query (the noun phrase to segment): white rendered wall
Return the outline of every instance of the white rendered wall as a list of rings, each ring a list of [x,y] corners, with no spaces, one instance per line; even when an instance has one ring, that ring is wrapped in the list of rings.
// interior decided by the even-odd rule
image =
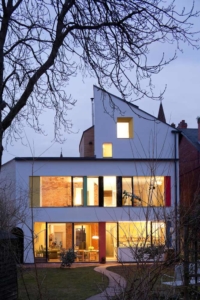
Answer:
[[[97,158],[102,158],[102,143],[112,143],[113,147],[113,157],[118,158],[165,158],[174,157],[174,135],[170,132],[175,129],[166,124],[159,121],[152,116],[135,107],[128,105],[115,96],[111,96],[115,105],[115,109],[111,108],[109,95],[103,92],[96,87],[94,87],[94,103],[95,125],[95,154]],[[117,124],[116,126],[117,117],[133,117],[133,138],[129,139],[124,138],[124,139],[117,138]]]

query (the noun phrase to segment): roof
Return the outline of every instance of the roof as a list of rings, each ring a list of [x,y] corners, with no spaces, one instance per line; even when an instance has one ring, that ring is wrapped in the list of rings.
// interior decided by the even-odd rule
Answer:
[[[198,141],[198,129],[185,128],[181,128],[180,130],[183,136],[191,143],[192,143],[192,144],[200,153],[200,143]]]
[[[165,118],[163,106],[162,105],[163,114],[161,120],[158,116],[158,118],[143,110],[138,107],[140,106],[137,106],[131,102],[125,100],[117,96],[112,94],[95,85],[94,86],[94,87],[101,91],[106,93],[107,94],[112,96],[125,103],[129,106],[136,108],[142,112],[156,120],[159,120],[157,121],[162,122],[169,126],[175,130],[177,131],[179,130],[170,125],[172,124],[170,124],[166,123],[166,119]]]
[[[162,121],[162,122],[166,123],[166,120],[163,107],[162,102],[160,104],[158,115],[158,120]]]
[[[107,91],[95,85],[94,84],[95,89],[96,87],[97,89],[102,91],[103,92],[104,92],[109,95],[114,97],[123,102],[136,108],[140,108],[139,107],[131,102],[125,100]]]
[[[16,161],[25,162],[33,162],[33,161],[37,162],[42,161],[54,161],[58,162],[60,161],[64,162],[65,161],[91,161],[95,162],[118,161],[118,162],[123,161],[133,161],[131,162],[140,161],[155,161],[155,158],[105,158],[87,157],[40,157],[36,158],[30,157],[16,157],[12,160]],[[173,161],[178,159],[170,158],[156,158],[156,161]],[[6,163],[3,165],[4,166]]]

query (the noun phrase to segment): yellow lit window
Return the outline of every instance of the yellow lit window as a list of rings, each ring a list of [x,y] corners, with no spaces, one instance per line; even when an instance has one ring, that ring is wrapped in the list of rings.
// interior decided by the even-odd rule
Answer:
[[[117,138],[133,138],[133,119],[129,117],[121,117],[117,118]]]
[[[112,143],[104,143],[103,146],[103,157],[112,157]]]

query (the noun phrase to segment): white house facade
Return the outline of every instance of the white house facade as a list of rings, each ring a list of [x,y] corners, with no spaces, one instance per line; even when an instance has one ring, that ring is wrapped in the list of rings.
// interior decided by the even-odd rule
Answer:
[[[3,165],[0,177],[12,181],[16,200],[23,196],[27,199],[27,218],[19,226],[23,232],[24,238],[24,262],[31,264],[34,260],[44,262],[59,262],[61,250],[73,248],[77,255],[76,262],[127,261],[137,261],[139,250],[150,247],[173,247],[177,249],[176,217],[179,200],[178,167],[178,138],[177,131],[167,124],[141,110],[135,105],[129,104],[115,96],[107,93],[94,86],[93,111],[93,123],[91,127],[84,131],[80,143],[80,157],[44,157],[38,158],[18,157]]]

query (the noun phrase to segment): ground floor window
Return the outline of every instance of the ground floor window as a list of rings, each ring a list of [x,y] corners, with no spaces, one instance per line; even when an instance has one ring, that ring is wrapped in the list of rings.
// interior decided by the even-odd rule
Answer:
[[[137,221],[135,222],[119,222],[119,247],[146,247],[154,245],[155,246],[160,246],[165,245],[166,237],[166,232],[165,223],[163,222],[155,222]]]
[[[99,261],[99,228],[98,223],[52,223],[36,222],[34,225],[34,250],[36,259],[42,261],[56,262],[60,261],[60,252],[70,249],[74,249],[77,255],[76,261]]]
[[[117,260],[117,228],[118,224],[116,223],[106,223],[106,261],[113,261]]]
[[[164,246],[166,242],[166,226],[164,222],[148,221],[130,221],[126,222],[118,222],[82,223],[54,223],[38,222],[34,223],[34,253],[37,262],[60,262],[60,253],[69,249],[74,249],[77,256],[76,262],[97,262],[102,260],[102,256],[107,261],[115,261],[118,259],[117,255],[119,248],[137,248],[153,246]]]
[[[99,232],[98,223],[75,223],[74,226],[74,245],[75,251],[77,255],[77,261],[85,262],[98,261],[99,261]]]

